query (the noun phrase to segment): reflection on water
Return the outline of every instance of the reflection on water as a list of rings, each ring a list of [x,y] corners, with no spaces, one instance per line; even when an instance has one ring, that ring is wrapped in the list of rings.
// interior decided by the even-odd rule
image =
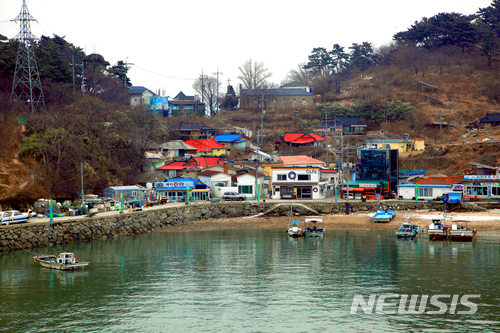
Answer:
[[[22,251],[0,255],[0,332],[44,332],[79,331],[102,332],[233,331],[295,332],[306,331],[404,331],[439,330],[466,331],[493,330],[499,327],[499,269],[500,247],[497,237],[484,238],[472,243],[430,242],[424,236],[413,240],[396,239],[392,231],[328,231],[324,238],[288,238],[282,229],[249,229],[172,233],[156,233],[108,241],[69,245],[43,250],[55,254],[64,251],[74,252],[81,260],[92,261],[86,271],[62,272],[40,268],[32,262],[30,253]],[[411,295],[459,294],[480,294],[477,313],[473,315],[444,314],[440,315],[384,315],[359,313],[351,315],[350,310],[354,294],[366,296],[384,293]]]

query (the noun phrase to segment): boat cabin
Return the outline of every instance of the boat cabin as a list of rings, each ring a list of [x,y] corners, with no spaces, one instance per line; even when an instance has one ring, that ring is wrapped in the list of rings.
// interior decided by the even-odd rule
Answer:
[[[76,262],[75,258],[74,253],[66,252],[64,252],[60,254],[60,255],[57,259],[57,263],[60,264],[73,264]]]

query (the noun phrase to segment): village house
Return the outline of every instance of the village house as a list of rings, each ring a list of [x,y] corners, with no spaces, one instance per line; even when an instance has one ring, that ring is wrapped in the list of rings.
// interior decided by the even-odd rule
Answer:
[[[171,131],[191,138],[197,138],[202,137],[206,138],[208,137],[212,137],[216,135],[216,130],[213,128],[202,123],[185,123],[181,122],[181,123],[175,125],[170,128]]]
[[[487,113],[485,117],[476,120],[470,123],[467,127],[468,128],[490,129],[496,127],[500,126],[500,113],[492,114]]]
[[[215,141],[220,144],[224,145],[228,151],[233,148],[244,149],[248,147],[250,147],[251,139],[245,135],[243,134],[222,134],[215,137],[214,138]]]
[[[313,128],[313,132],[318,134],[325,135],[325,129],[328,133],[328,136],[332,136],[336,131],[338,135],[339,134],[348,135],[352,134],[357,135],[361,135],[366,134],[367,125],[361,120],[361,117],[334,117],[336,118],[327,121],[326,124],[323,120],[322,125],[316,126]]]
[[[130,100],[130,105],[133,106],[141,106],[139,105],[149,106],[150,104],[150,98],[156,95],[155,94],[154,92],[142,86],[132,86],[127,88],[127,92],[129,96]]]
[[[464,171],[463,180],[464,194],[468,195],[473,198],[481,199],[496,198],[500,198],[500,167],[494,167],[478,163],[470,162],[471,169]]]
[[[228,152],[226,146],[215,141],[215,138],[209,139],[190,139],[183,142],[195,148],[195,150],[189,150],[188,153],[192,155],[203,156],[219,156],[224,155]]]
[[[413,139],[379,139],[365,140],[365,143],[373,148],[378,149],[397,149],[401,153],[412,151],[419,151],[425,149],[425,143],[424,139],[420,138]]]
[[[325,138],[318,135],[314,133],[307,133],[285,132],[285,134],[278,140],[277,144],[284,143],[291,147],[315,147],[324,146]]]
[[[272,188],[271,199],[321,199],[325,198],[328,183],[325,181],[321,181],[321,168],[312,166],[304,167],[272,167]]]
[[[220,157],[194,157],[192,156],[184,160],[176,161],[175,160],[156,169],[159,174],[159,178],[173,178],[180,177],[182,173],[188,170],[199,169],[203,169],[215,165],[224,163],[224,159]]]
[[[429,200],[434,200],[442,197],[443,194],[455,191],[458,192],[463,192],[463,185],[459,184],[464,180],[463,176],[448,176],[439,174],[437,175],[433,175],[420,180],[412,184],[405,184],[397,185],[397,198],[404,200]]]
[[[154,189],[156,192],[156,197],[160,200],[168,200],[172,202],[186,201],[188,193],[191,201],[206,201],[210,199],[210,188],[199,179],[189,178],[169,178],[162,182],[158,182],[154,183]]]

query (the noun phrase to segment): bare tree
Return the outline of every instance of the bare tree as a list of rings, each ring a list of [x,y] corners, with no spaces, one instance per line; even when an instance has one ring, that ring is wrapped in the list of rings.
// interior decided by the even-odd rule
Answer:
[[[271,87],[272,84],[268,83],[267,80],[272,75],[265,66],[263,62],[253,61],[249,59],[241,66],[237,66],[241,74],[237,78],[241,80],[243,85],[243,89],[263,89]]]
[[[216,115],[215,111],[217,108],[217,96],[220,95],[222,98],[222,94],[217,94],[221,86],[221,82],[217,82],[217,78],[213,76],[208,76],[210,77],[198,78],[193,84],[193,89],[202,97],[203,101],[209,108],[210,114],[211,119]]]
[[[297,81],[304,84],[311,85],[312,85],[312,77],[309,71],[308,71],[303,67],[307,64],[305,63],[299,63],[295,69],[292,69],[288,71],[284,79],[282,80],[281,85],[284,85],[292,82]]]

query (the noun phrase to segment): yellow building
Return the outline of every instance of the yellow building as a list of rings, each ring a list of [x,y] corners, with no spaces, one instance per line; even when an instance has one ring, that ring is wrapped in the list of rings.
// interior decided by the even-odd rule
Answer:
[[[424,139],[420,138],[414,139],[385,139],[369,140],[365,140],[367,146],[378,149],[397,149],[400,153],[412,151],[423,150],[425,149],[425,143]]]

